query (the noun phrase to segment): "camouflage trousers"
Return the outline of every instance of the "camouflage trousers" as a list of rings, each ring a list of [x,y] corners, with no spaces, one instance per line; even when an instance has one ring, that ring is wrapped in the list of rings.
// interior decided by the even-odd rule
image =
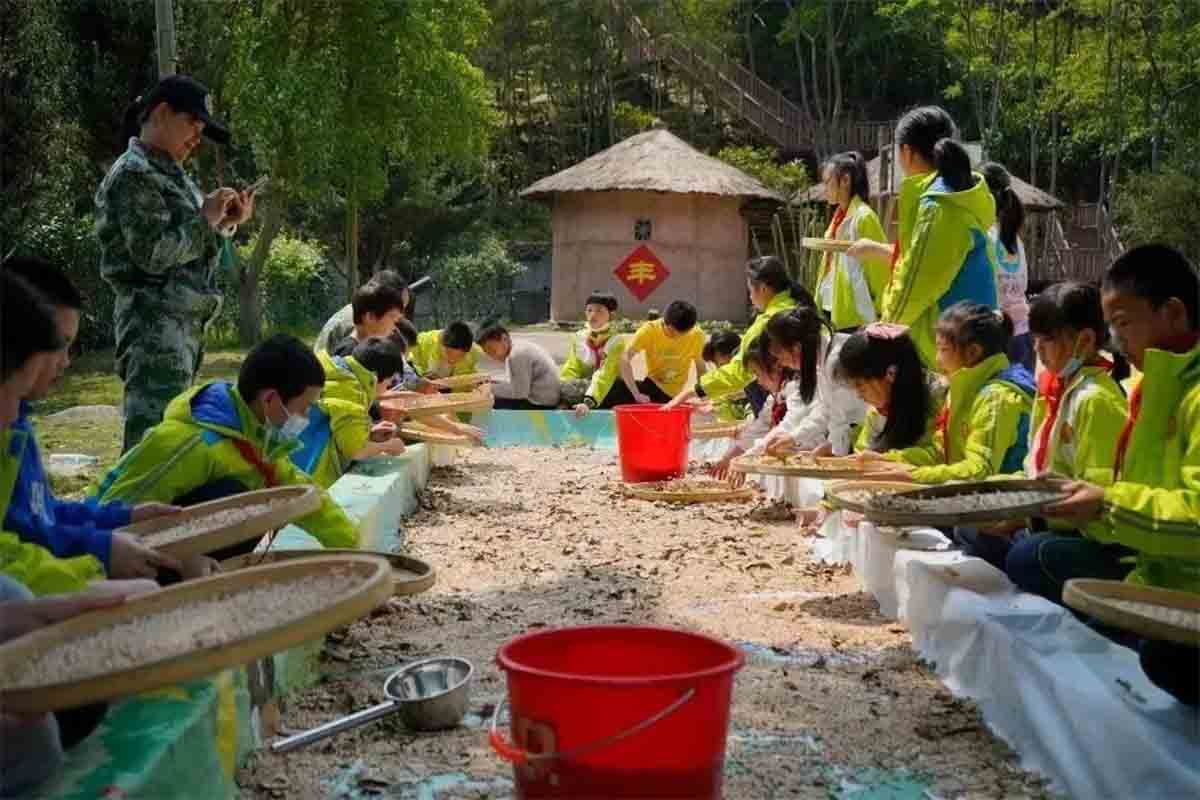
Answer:
[[[146,431],[160,423],[169,402],[188,389],[196,379],[204,355],[203,342],[207,326],[217,312],[183,313],[163,308],[160,304],[143,302],[136,293],[133,297],[118,296],[116,318],[116,370],[124,385],[123,409],[124,419],[123,453],[140,442]]]

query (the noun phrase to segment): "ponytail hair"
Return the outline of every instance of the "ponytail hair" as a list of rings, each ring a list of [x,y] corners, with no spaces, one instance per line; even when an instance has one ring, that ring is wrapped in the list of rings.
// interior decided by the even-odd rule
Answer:
[[[975,185],[976,179],[972,172],[969,154],[960,143],[950,138],[943,138],[938,140],[934,147],[934,156],[932,161],[941,179],[951,190],[957,192],[964,191]]]
[[[796,371],[800,382],[801,399],[806,403],[811,402],[816,392],[818,369],[826,354],[822,344],[822,334],[826,333],[832,343],[833,331],[829,323],[813,305],[802,305],[785,312],[780,312],[771,318],[761,339],[766,340],[766,346],[790,349],[801,347],[801,367]]]
[[[747,279],[752,283],[765,286],[777,293],[788,292],[798,304],[815,306],[815,302],[809,292],[802,286],[793,280],[784,263],[778,256],[771,255],[750,259],[747,265]]]
[[[121,149],[125,147],[129,139],[139,135],[141,127],[147,119],[149,109],[145,108],[143,97],[139,96],[129,104],[124,112],[120,145]]]
[[[924,435],[933,407],[926,371],[918,351],[909,334],[885,338],[871,337],[867,331],[859,331],[848,338],[842,345],[834,371],[835,380],[848,384],[854,381],[884,379],[890,367],[896,369],[886,421],[880,436],[883,450],[902,449],[916,445]]]
[[[943,312],[937,324],[936,333],[948,341],[962,354],[970,345],[978,345],[982,351],[981,360],[1006,351],[1014,329],[1013,321],[1007,314],[984,305],[964,300],[951,306]]]
[[[857,197],[864,203],[870,203],[870,187],[865,158],[857,151],[848,151],[831,156],[823,165],[823,170],[828,173],[832,173],[837,178],[847,174],[850,178],[850,198]]]
[[[908,111],[899,121],[896,131],[896,142],[911,148],[931,164],[936,164],[935,148],[941,139],[957,139],[958,129],[949,113],[940,106],[921,106]]]
[[[1011,187],[1012,177],[1005,167],[995,162],[988,162],[979,167],[995,199],[999,237],[1010,255],[1016,255],[1018,251],[1018,239],[1025,217],[1024,205]]]

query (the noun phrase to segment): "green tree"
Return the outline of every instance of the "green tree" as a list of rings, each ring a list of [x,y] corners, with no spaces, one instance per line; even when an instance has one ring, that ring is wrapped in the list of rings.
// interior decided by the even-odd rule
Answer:
[[[381,198],[387,190],[390,164],[399,161],[422,164],[477,156],[485,148],[491,117],[484,77],[469,59],[489,21],[478,0],[411,0],[399,4],[385,0],[257,0],[240,4],[232,20],[232,59],[227,80],[232,117],[240,133],[252,143],[257,161],[272,177],[256,248],[243,269],[241,337],[245,343],[258,339],[261,325],[256,305],[258,277],[273,238],[281,231],[288,202],[315,200],[333,190],[344,208],[345,271],[351,291],[358,283],[359,210]]]

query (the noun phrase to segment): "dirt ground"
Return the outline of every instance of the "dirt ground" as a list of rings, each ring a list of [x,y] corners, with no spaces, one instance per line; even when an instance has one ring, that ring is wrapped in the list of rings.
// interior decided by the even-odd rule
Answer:
[[[748,662],[736,679],[723,794],[730,800],[842,797],[1041,797],[1041,782],[1019,769],[1013,754],[986,730],[973,706],[953,698],[913,653],[906,630],[883,617],[847,571],[811,561],[795,522],[765,502],[674,506],[621,497],[614,454],[567,448],[468,451],[457,466],[436,469],[418,513],[403,524],[408,553],[436,565],[439,583],[425,595],[400,599],[328,640],[322,684],[290,698],[282,716],[283,733],[296,732],[381,700],[383,677],[403,662],[442,653],[464,656],[477,666],[469,715],[461,728],[438,734],[412,734],[393,717],[282,756],[260,751],[238,776],[245,798],[387,797],[432,800],[512,797],[512,770],[493,754],[485,738],[486,721],[505,686],[493,656],[503,643],[521,633],[549,626],[601,623],[650,623],[698,630],[743,646]]]

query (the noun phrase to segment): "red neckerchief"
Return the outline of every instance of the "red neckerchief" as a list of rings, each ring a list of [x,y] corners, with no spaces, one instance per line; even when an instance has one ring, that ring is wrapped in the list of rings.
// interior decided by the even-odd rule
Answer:
[[[787,410],[787,402],[781,392],[779,395],[776,395],[775,402],[772,408],[772,412],[771,427],[774,428],[781,422],[785,415]]]
[[[826,238],[832,239],[836,239],[841,225],[844,221],[848,209],[839,206],[835,212],[827,233]],[[822,277],[829,272],[832,267],[832,259],[834,254],[831,252],[826,252],[822,260]]]
[[[1114,471],[1114,475],[1119,479],[1122,472],[1124,460],[1131,438],[1132,432],[1141,410],[1142,389],[1144,384],[1144,376],[1130,396],[1128,417],[1118,439]],[[1156,345],[1154,349],[1159,349],[1178,354],[1186,353],[1195,347],[1200,341],[1200,333],[1189,333],[1165,341]]]
[[[233,438],[232,442],[244,459],[250,463],[261,475],[267,488],[278,486],[278,479],[276,470],[274,466],[265,462],[255,448],[248,442],[243,439]]]
[[[1045,467],[1048,457],[1050,435],[1057,418],[1062,400],[1068,387],[1070,379],[1064,380],[1060,374],[1046,371],[1039,378],[1038,393],[1047,400],[1047,416],[1039,432],[1034,451],[1034,465],[1037,473],[1041,473]],[[1086,366],[1097,366],[1110,370],[1113,366],[1112,362],[1098,357]]]
[[[598,370],[602,365],[606,355],[605,348],[606,340],[598,344],[593,342],[591,334],[585,337],[585,344],[592,353],[595,360],[595,368]]]
[[[945,461],[946,465],[950,463],[950,447],[949,430],[950,410],[951,406],[949,393],[947,393],[945,400],[945,404],[938,416],[935,425],[936,429],[942,437]]]
[[[901,257],[901,244],[898,239],[894,244],[891,259],[889,266],[890,270],[894,272],[896,265]]]

